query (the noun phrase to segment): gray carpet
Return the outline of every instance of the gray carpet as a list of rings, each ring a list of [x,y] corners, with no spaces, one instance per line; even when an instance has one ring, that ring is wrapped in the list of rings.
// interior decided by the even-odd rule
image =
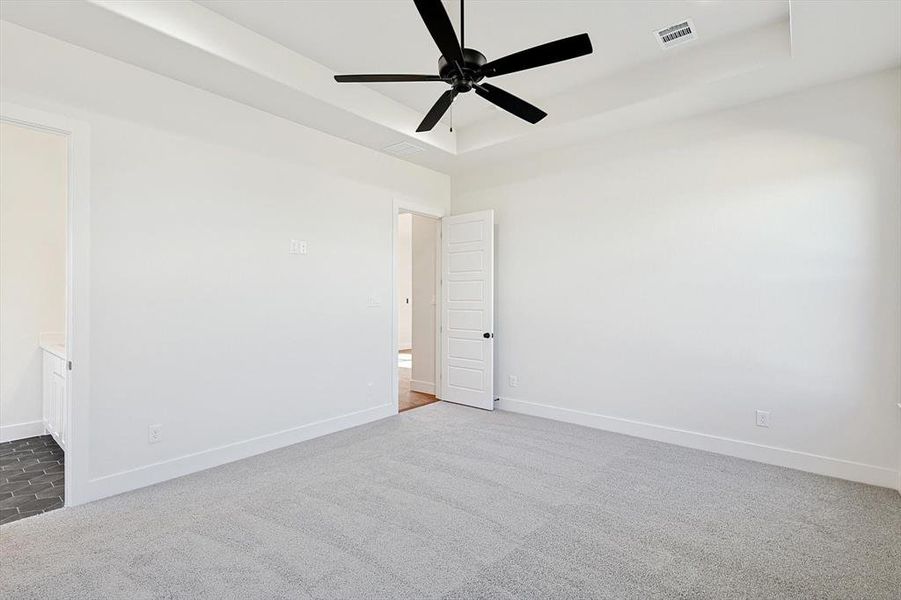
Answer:
[[[367,598],[525,599],[530,598],[772,598],[901,599],[901,497],[897,492],[510,413],[492,413],[437,403],[389,419],[92,504],[24,519],[0,528],[0,595],[4,598]]]

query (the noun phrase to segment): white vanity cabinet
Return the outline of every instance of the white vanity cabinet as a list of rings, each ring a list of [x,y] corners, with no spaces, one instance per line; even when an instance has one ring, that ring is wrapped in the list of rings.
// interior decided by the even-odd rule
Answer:
[[[68,434],[67,425],[67,417],[66,370],[67,362],[64,348],[57,346],[43,346],[43,421],[45,430],[52,436],[60,447],[65,451]]]

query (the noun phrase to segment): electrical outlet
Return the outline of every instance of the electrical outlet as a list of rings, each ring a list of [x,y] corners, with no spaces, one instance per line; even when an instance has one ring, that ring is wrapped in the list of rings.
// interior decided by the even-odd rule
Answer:
[[[161,431],[162,425],[157,424],[155,425],[150,425],[148,429],[148,442],[152,444],[157,443],[161,441]]]
[[[509,387],[517,387],[518,385],[518,376],[514,375],[509,375],[508,378],[508,383]]]
[[[756,410],[756,425],[759,427],[770,427],[770,411]]]

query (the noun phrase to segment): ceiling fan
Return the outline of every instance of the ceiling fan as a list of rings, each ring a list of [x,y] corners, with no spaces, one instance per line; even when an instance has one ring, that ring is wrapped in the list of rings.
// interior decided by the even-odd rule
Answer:
[[[441,95],[417,128],[417,132],[429,131],[434,127],[449,108],[457,95],[474,89],[477,95],[520,118],[534,124],[547,116],[545,112],[529,103],[489,83],[481,83],[483,79],[503,75],[583,56],[593,52],[588,34],[584,33],[540,45],[490,61],[480,52],[464,46],[464,18],[463,0],[461,0],[461,28],[459,44],[449,17],[440,0],[413,0],[423,21],[441,53],[438,62],[439,75],[397,74],[370,74],[336,75],[335,80],[340,83],[434,82],[442,81],[449,84],[451,88]]]

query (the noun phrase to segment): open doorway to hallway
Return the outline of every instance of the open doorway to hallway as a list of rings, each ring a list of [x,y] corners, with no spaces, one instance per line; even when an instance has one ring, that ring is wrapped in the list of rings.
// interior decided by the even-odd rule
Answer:
[[[398,385],[398,410],[403,411],[419,407],[436,401],[436,360],[437,248],[439,221],[430,217],[409,213],[402,213],[398,215],[397,242],[397,287]]]

